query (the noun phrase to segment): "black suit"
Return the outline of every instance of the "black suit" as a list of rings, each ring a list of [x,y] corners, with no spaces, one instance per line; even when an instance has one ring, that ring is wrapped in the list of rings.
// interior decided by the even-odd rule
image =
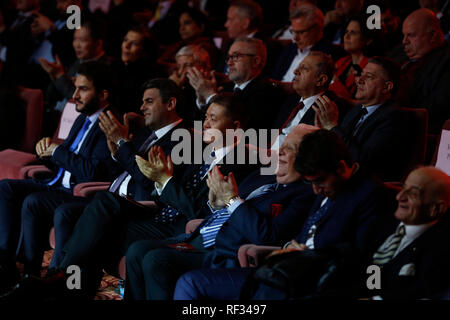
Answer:
[[[63,187],[61,183],[62,177],[52,186],[46,185],[51,179],[43,181],[31,180],[4,180],[0,182],[1,231],[0,242],[0,249],[3,253],[14,254],[17,246],[17,239],[20,221],[20,209],[23,216],[31,215],[39,207],[38,202],[45,202],[49,211],[48,215],[52,216],[54,210],[59,204],[74,199],[71,188],[77,183],[95,180],[106,180],[111,179],[110,173],[114,171],[114,166],[111,162],[110,153],[107,146],[105,136],[98,125],[98,121],[92,124],[90,129],[83,142],[78,153],[70,151],[70,147],[84,123],[87,116],[81,114],[76,120],[67,138],[54,152],[48,163],[57,171],[60,166],[71,173],[70,183],[71,189]]]
[[[406,127],[409,123],[405,118],[405,114],[391,102],[386,102],[369,116],[364,121],[354,136],[353,133],[357,120],[360,107],[356,107],[350,110],[341,125],[331,129],[343,137],[349,149],[354,161],[358,162],[363,166],[374,172],[378,177],[384,181],[401,181],[410,170],[409,164],[412,157],[415,141],[411,137],[411,132],[418,132],[417,128]]]

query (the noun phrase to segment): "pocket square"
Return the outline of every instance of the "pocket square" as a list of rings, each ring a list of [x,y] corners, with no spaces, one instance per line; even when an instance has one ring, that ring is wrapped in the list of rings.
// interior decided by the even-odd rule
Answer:
[[[414,263],[411,263],[403,265],[399,272],[398,276],[414,276],[415,274],[415,265]]]

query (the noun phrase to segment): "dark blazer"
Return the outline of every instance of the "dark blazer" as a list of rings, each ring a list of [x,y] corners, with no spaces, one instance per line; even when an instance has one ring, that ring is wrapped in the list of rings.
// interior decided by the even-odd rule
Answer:
[[[281,53],[278,59],[274,69],[271,74],[271,78],[281,81],[283,77],[291,65],[294,59],[298,52],[298,47],[295,42],[287,46]],[[311,51],[320,51],[330,55],[333,59],[335,61],[343,57],[347,54],[344,49],[331,43],[323,38],[313,46],[312,45]]]
[[[331,129],[343,138],[349,148],[354,161],[358,162],[363,166],[374,172],[378,177],[384,181],[401,181],[406,175],[410,169],[408,165],[413,154],[414,148],[414,139],[411,139],[411,132],[417,132],[418,128],[411,128],[410,124],[405,119],[405,114],[391,102],[386,102],[367,118],[361,126],[355,136],[352,136],[353,129],[356,125],[355,121],[358,116],[359,108],[355,107],[348,112],[341,125]]]
[[[283,98],[281,89],[276,86],[267,78],[259,76],[250,81],[250,82],[238,95],[244,104],[247,118],[247,128],[262,129],[268,129],[272,128],[272,124],[277,114]],[[224,85],[224,90],[227,91],[232,92],[235,84],[231,82]]]
[[[210,251],[207,255],[204,262],[204,266],[210,268],[226,268],[239,267],[239,263],[237,257],[237,253],[241,245],[249,243],[260,245],[280,245],[292,239],[299,231],[305,220],[315,198],[311,186],[300,182],[296,182],[283,186],[281,184],[275,192],[255,198],[246,201],[236,209],[229,219],[224,224],[217,234],[214,250]],[[239,187],[245,189],[245,184],[252,183],[252,181],[245,180]],[[246,195],[241,194],[241,197],[245,199]]]
[[[207,204],[209,189],[206,183],[206,176],[195,189],[191,188],[186,188],[186,184],[192,181],[193,177],[199,170],[201,166],[200,164],[193,164],[186,167],[182,175],[178,177],[176,175],[168,182],[158,200],[177,209],[182,214],[176,223],[177,234],[184,233],[186,223],[190,220],[198,218],[202,218],[209,214],[209,210]],[[238,184],[251,172],[257,168],[260,164],[238,164],[220,164],[220,170],[223,175],[226,175],[232,171]]]
[[[96,181],[110,181],[117,170],[115,165],[112,160],[110,152],[107,146],[106,139],[98,124],[99,120],[94,123],[77,154],[70,151],[70,147],[84,123],[87,115],[81,114],[75,121],[70,131],[68,136],[60,146],[54,151],[53,155],[46,164],[53,169],[60,167],[71,172],[71,178],[70,183],[72,188],[76,184],[83,182]]]
[[[294,95],[290,95],[285,101],[278,112],[277,119],[275,120],[273,128],[280,128],[284,125],[292,111],[299,103],[301,97],[296,94]],[[326,91],[325,95],[335,102],[338,107],[339,113],[339,123],[341,123],[348,112],[353,106],[347,101],[337,96],[334,92],[330,91]],[[315,110],[311,107],[303,116],[300,122],[306,124],[310,125],[314,125],[315,121]]]
[[[449,286],[450,278],[448,271],[450,267],[450,245],[449,236],[450,226],[448,217],[443,219],[424,233],[415,240],[390,261],[381,267],[381,290],[376,292],[369,291],[370,296],[379,294],[385,299],[410,299],[433,298]],[[409,264],[409,272],[404,272]],[[403,273],[400,272],[403,267]]]
[[[347,244],[363,251],[367,248],[371,248],[374,236],[381,221],[387,221],[385,212],[392,212],[395,205],[395,199],[381,184],[367,175],[360,169],[347,183],[344,190],[336,196],[323,219],[316,225],[317,227],[314,237],[314,248],[318,249],[343,244]],[[310,212],[310,215],[317,211],[325,197],[318,195]],[[296,240],[300,241],[300,233]]]
[[[147,200],[151,200],[152,198],[151,194],[154,189],[154,182],[145,177],[140,171],[135,159],[135,155],[138,154],[139,147],[143,144],[146,139],[153,133],[149,128],[144,128],[137,132],[133,140],[125,143],[120,147],[115,155],[115,157],[123,170],[127,171],[132,177],[128,185],[128,196],[137,201]],[[181,122],[180,124],[173,128],[157,141],[153,144],[161,147],[166,155],[169,155],[172,149],[178,142],[171,140],[171,135],[174,130],[178,128],[184,128],[184,122]],[[139,154],[147,160],[147,153]],[[175,166],[173,170],[181,170],[180,166]]]

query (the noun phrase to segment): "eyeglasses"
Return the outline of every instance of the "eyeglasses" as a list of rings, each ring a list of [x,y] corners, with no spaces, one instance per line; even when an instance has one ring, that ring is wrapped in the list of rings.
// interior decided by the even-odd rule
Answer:
[[[291,29],[290,32],[291,34],[300,36],[310,31],[316,27],[318,25],[312,25],[312,26],[303,30],[295,30]]]
[[[233,53],[235,54],[227,55],[226,60],[228,62],[230,58],[232,62],[237,62],[241,57],[246,56],[252,57],[256,55],[254,54],[238,53]]]

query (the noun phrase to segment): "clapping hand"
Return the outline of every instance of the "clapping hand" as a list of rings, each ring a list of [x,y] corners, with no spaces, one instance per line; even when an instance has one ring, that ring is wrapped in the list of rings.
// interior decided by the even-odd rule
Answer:
[[[149,179],[155,182],[160,189],[163,186],[169,178],[173,176],[173,164],[170,155],[166,157],[163,150],[160,146],[153,146],[148,153],[148,160],[146,160],[140,156],[136,154],[136,161],[141,173]]]
[[[109,149],[114,155],[118,149],[117,143],[122,139],[127,140],[131,140],[132,137],[129,133],[129,121],[128,116],[126,113],[123,118],[124,122],[123,126],[113,114],[110,110],[106,114],[102,112],[99,117],[100,122],[99,123],[100,129],[104,132],[106,136]]]
[[[208,74],[200,71],[194,66],[187,71],[187,77],[191,86],[193,87],[196,92],[198,100],[202,103],[206,103],[206,99],[210,96],[217,92],[217,83],[214,70]]]
[[[236,181],[234,177],[233,173],[229,173],[227,176],[223,176],[218,167],[216,166],[208,173],[207,184],[209,188],[209,201],[212,206],[216,209],[220,209],[224,208],[229,201],[233,198],[238,196],[238,189]]]
[[[336,104],[326,96],[324,95],[318,97],[315,102],[312,106],[315,112],[315,126],[325,129],[330,130],[334,127],[338,125],[339,112]]]

